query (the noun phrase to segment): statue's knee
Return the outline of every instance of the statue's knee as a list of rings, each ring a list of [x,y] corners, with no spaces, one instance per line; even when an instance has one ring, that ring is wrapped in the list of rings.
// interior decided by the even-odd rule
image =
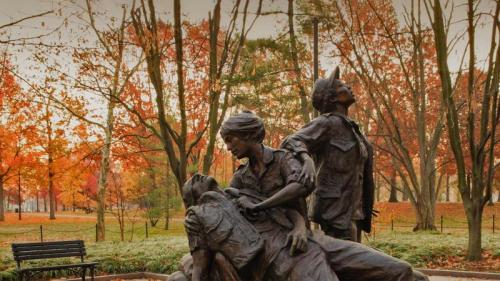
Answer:
[[[413,270],[411,266],[405,262],[398,267],[399,271],[399,278],[396,279],[399,281],[409,281],[414,280]]]

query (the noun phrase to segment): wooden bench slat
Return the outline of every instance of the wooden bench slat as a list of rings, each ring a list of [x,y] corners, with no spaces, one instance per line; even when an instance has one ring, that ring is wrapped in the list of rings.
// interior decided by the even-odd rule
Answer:
[[[70,252],[70,253],[49,254],[44,255],[30,256],[20,256],[16,259],[21,261],[26,260],[45,259],[55,258],[72,257],[81,257],[81,254],[77,253]]]
[[[79,247],[72,246],[70,247],[55,247],[43,248],[39,247],[29,248],[18,249],[11,251],[14,253],[21,253],[35,251],[46,251],[59,250],[78,251],[83,251],[86,249]]]
[[[76,249],[85,249],[85,248],[77,246],[71,245],[70,246],[66,246],[50,247],[39,247],[23,248],[13,249],[13,252],[21,252],[39,250],[39,251],[48,250],[53,250]]]
[[[82,246],[81,245],[73,244],[69,244],[65,245],[57,245],[39,246],[32,246],[22,247],[18,247],[11,249],[14,251],[21,251],[33,249],[55,249],[74,248],[82,248]]]
[[[67,243],[66,244],[62,244],[42,245],[13,245],[12,248],[13,251],[20,251],[28,249],[42,249],[61,248],[70,247],[79,248],[83,247],[82,244],[74,243]]]
[[[27,260],[33,260],[38,259],[53,258],[72,257],[77,257],[82,258],[80,257],[85,256],[78,252],[62,252],[60,253],[49,253],[45,254],[29,255],[19,255],[15,257],[15,260],[20,260],[18,261]]]
[[[12,243],[12,247],[32,246],[36,246],[55,245],[74,244],[79,244],[83,245],[83,240],[66,240],[64,241],[56,241],[38,242],[18,243]]]
[[[62,247],[58,248],[48,248],[44,249],[38,248],[25,249],[21,250],[14,250],[13,253],[16,254],[32,253],[41,252],[60,251],[72,251],[85,252],[85,249],[80,247]]]
[[[44,258],[48,255],[55,254],[60,254],[64,253],[68,256],[81,257],[86,255],[85,249],[79,248],[58,248],[54,249],[45,249],[43,250],[37,249],[18,251],[14,251],[13,254],[15,260],[22,260],[37,259]]]

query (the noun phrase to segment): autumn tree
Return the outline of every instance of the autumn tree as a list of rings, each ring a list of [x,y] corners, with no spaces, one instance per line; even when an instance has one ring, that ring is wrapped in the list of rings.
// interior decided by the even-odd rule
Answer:
[[[204,158],[202,170],[204,174],[208,174],[213,160],[214,151],[218,133],[224,119],[225,119],[231,94],[235,85],[234,77],[237,72],[242,50],[246,41],[247,35],[260,15],[262,7],[262,0],[258,0],[258,7],[252,22],[247,23],[248,9],[250,1],[246,0],[243,5],[243,12],[239,11],[243,1],[236,1],[231,11],[230,18],[230,22],[225,30],[221,32],[221,0],[217,0],[213,10],[209,15],[209,69],[208,73],[209,79],[209,105],[210,103],[208,122],[208,141]],[[238,22],[241,27],[237,36]]]
[[[163,153],[161,142],[150,132],[134,114],[124,115],[118,116],[115,130],[117,135],[121,136],[121,141],[114,146],[113,153],[117,161],[119,161],[122,171],[122,178],[127,191],[129,201],[137,203],[141,208],[145,208],[145,216],[150,222],[152,226],[155,226],[161,218],[165,218],[165,229],[169,229],[170,213],[170,207],[175,199],[176,184]],[[155,125],[155,120],[154,103],[148,91],[141,88],[141,83],[137,81],[133,81],[137,83],[127,85],[123,98],[126,103],[132,105],[135,110],[140,111],[143,118]]]
[[[295,32],[294,17],[294,0],[288,0],[288,23],[289,45],[289,50],[291,58],[293,65],[293,71],[295,75],[295,79],[298,92],[300,99],[300,106],[302,118],[305,123],[309,123],[311,117],[310,116],[309,103],[307,99],[308,97],[305,86],[303,74],[301,68],[298,57],[297,37]]]
[[[497,128],[499,121],[499,107],[498,98],[500,75],[500,49],[498,45],[500,2],[497,1],[493,13],[485,13],[487,17],[492,17],[491,30],[491,39],[483,79],[479,79],[475,71],[479,64],[476,60],[477,50],[475,36],[482,13],[478,9],[476,4],[471,0],[466,1],[467,9],[467,25],[466,32],[468,40],[468,46],[462,50],[465,58],[468,53],[467,90],[462,91],[456,86],[456,79],[460,79],[462,74],[453,75],[449,65],[449,57],[454,48],[454,39],[450,37],[449,28],[452,16],[446,14],[439,0],[433,1],[424,1],[427,13],[432,26],[437,54],[437,64],[442,85],[441,90],[441,96],[446,109],[446,125],[449,140],[456,164],[458,180],[458,188],[462,198],[468,222],[469,235],[467,259],[472,260],[481,260],[482,217],[484,206],[490,200],[495,170],[495,150],[497,142]],[[465,103],[463,109],[458,103],[459,98]],[[466,139],[461,137],[461,131],[466,133]],[[462,114],[467,117],[461,119]],[[476,90],[479,85],[482,89]],[[468,166],[467,159],[471,162]]]
[[[31,144],[36,135],[34,133],[33,114],[32,110],[33,102],[22,91],[11,71],[13,68],[9,62],[7,54],[4,54],[0,68],[0,160],[0,222],[5,220],[4,210],[5,210],[4,204],[5,200],[4,191],[4,185],[20,174],[20,169],[24,164],[25,160],[30,158]]]
[[[69,83],[74,83],[74,88],[68,89],[70,92],[58,98],[51,99],[54,104],[63,108],[72,115],[89,126],[96,127],[102,135],[102,140],[98,186],[97,209],[98,241],[105,240],[105,224],[104,220],[106,187],[110,167],[113,138],[114,121],[117,109],[117,100],[123,92],[126,85],[139,66],[141,61],[131,64],[126,58],[128,47],[127,38],[128,15],[126,7],[122,6],[122,15],[118,23],[112,18],[108,29],[101,30],[95,19],[99,14],[94,11],[92,2],[88,0],[81,16],[87,18],[86,22],[97,42],[98,48],[71,48],[74,62],[79,68],[77,75],[63,71],[59,62],[47,66],[50,74],[61,78],[63,86],[67,87]],[[105,105],[105,115],[91,114],[85,107],[90,99],[78,95],[79,91],[95,93],[98,95],[97,102]],[[80,42],[83,46],[86,42]],[[61,53],[60,49],[55,52]]]
[[[278,147],[284,138],[299,128],[303,124],[302,105],[300,97],[297,93],[300,89],[296,81],[296,74],[289,44],[289,40],[286,36],[286,26],[285,31],[277,37],[280,39],[263,38],[248,40],[242,54],[242,60],[239,73],[234,77],[239,83],[237,95],[233,97],[233,106],[235,111],[245,108],[255,111],[266,123],[266,143],[274,147]],[[310,67],[311,57],[304,43],[297,41],[297,52],[302,75],[310,74]]]
[[[172,170],[177,180],[179,187],[184,183],[186,179],[188,160],[188,156],[193,148],[201,139],[202,134],[199,134],[193,142],[187,143],[188,128],[187,124],[184,76],[182,30],[180,8],[180,1],[174,0],[174,29],[175,55],[177,82],[176,100],[178,104],[180,134],[175,130],[171,122],[167,121],[166,108],[166,93],[164,87],[162,72],[162,61],[164,61],[165,54],[159,32],[159,22],[156,18],[154,3],[150,0],[147,4],[142,1],[140,7],[136,8],[134,3],[131,13],[133,25],[137,41],[140,48],[144,51],[148,75],[155,91],[155,104],[157,111],[158,125],[158,129],[144,120],[143,124],[150,130],[160,139]],[[129,109],[134,112],[139,119],[143,120],[141,115],[133,109]]]
[[[91,27],[95,34],[101,47],[105,51],[100,56],[97,63],[93,63],[92,56],[88,53],[81,53],[82,57],[83,69],[95,83],[93,89],[102,95],[107,102],[107,111],[105,121],[105,125],[99,125],[104,131],[104,144],[101,151],[101,162],[99,175],[97,199],[97,224],[98,240],[102,242],[105,238],[105,219],[104,221],[106,187],[110,168],[110,162],[116,104],[130,78],[136,70],[139,64],[128,69],[123,65],[126,65],[124,56],[126,45],[126,28],[129,23],[127,21],[127,10],[125,6],[122,6],[122,15],[119,26],[105,31],[99,30],[96,24],[94,11],[90,0],[86,0],[87,12]],[[87,87],[93,84],[87,84],[83,87]],[[89,55],[90,57],[84,58]],[[103,80],[104,77],[108,78]]]

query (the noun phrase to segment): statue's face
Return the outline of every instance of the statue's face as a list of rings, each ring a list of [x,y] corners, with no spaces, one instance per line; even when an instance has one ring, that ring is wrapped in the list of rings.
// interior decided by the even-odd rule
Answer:
[[[216,189],[218,185],[216,181],[213,177],[202,175],[196,174],[191,178],[190,183],[192,186],[192,190],[195,201],[204,193],[208,191]]]
[[[249,152],[253,144],[254,145],[254,141],[244,139],[238,136],[232,135],[228,135],[224,137],[224,141],[226,145],[228,151],[230,151],[237,159],[241,159],[249,156]]]
[[[352,104],[356,101],[355,97],[350,86],[345,85],[342,81],[338,80],[336,80],[335,85],[335,90],[337,94],[337,102],[343,105],[348,106]]]

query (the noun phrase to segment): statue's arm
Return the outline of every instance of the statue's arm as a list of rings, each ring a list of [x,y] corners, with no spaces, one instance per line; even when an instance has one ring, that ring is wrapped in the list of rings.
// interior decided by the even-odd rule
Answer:
[[[325,116],[320,116],[307,124],[295,133],[290,135],[285,139],[281,145],[281,148],[288,150],[292,152],[297,156],[303,153],[313,153],[325,143],[329,138],[329,133],[331,130],[332,122]]]
[[[209,251],[205,249],[199,249],[192,253],[193,261],[192,281],[204,281],[208,280],[209,274],[209,268],[211,256]]]
[[[294,255],[297,251],[300,252],[307,252],[307,229],[306,225],[305,220],[301,214],[297,211],[293,209],[287,209],[287,215],[292,222],[294,226],[292,230],[289,233],[287,237],[287,243],[291,243],[290,251],[290,255]]]
[[[312,191],[315,186],[311,183],[301,183],[300,176],[303,166],[290,152],[285,152],[280,161],[280,177],[282,177],[286,185],[267,199],[259,203],[257,203],[253,209],[255,211],[263,210],[279,206],[285,205],[299,198],[308,196]]]
[[[313,120],[298,131],[285,139],[281,145],[282,148],[292,152],[303,164],[299,180],[305,184],[313,184],[315,179],[316,172],[314,162],[311,156],[313,154],[322,147],[329,141],[332,130],[332,121],[325,116],[320,116]]]
[[[189,245],[190,250],[193,261],[192,281],[204,281],[210,279],[207,279],[210,263],[212,257],[208,247],[208,243],[204,234],[203,231],[202,221],[199,218],[197,214],[200,210],[197,205],[187,209],[184,224],[188,239]]]
[[[298,182],[292,182],[277,192],[267,199],[259,203],[255,204],[253,211],[257,211],[264,210],[275,207],[283,205],[297,198],[304,197],[308,196],[308,190],[304,186],[304,185]]]

